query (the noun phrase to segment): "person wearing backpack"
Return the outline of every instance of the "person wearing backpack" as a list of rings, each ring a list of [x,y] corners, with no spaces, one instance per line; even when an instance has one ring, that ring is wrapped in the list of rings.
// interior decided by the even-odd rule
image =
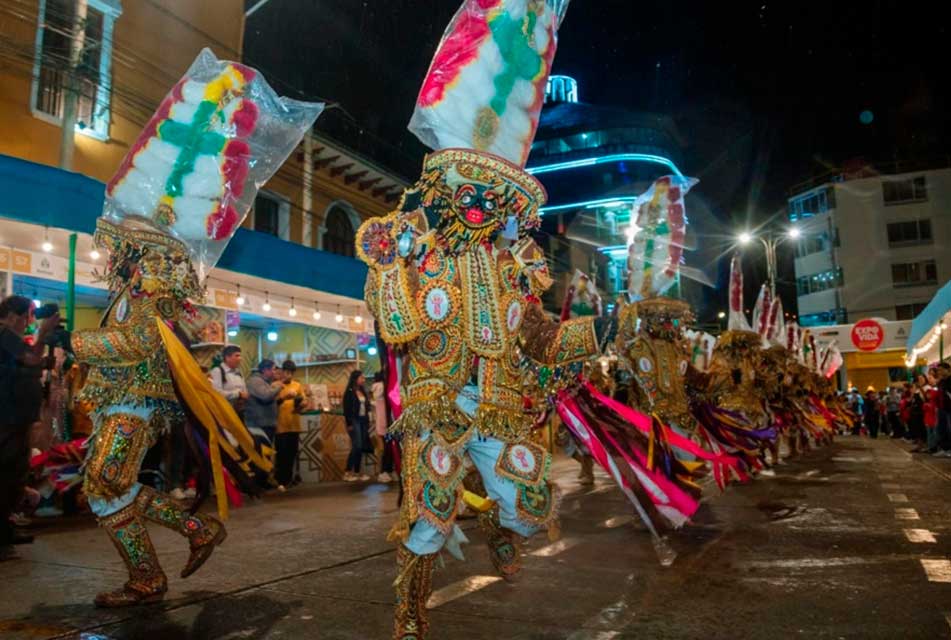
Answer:
[[[231,403],[238,415],[243,419],[244,408],[249,396],[246,384],[240,371],[242,356],[241,348],[235,345],[228,345],[222,350],[222,363],[211,370],[210,376],[213,387]]]

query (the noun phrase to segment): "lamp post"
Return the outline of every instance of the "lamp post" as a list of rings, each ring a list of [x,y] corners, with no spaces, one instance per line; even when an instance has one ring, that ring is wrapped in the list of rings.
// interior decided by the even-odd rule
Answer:
[[[741,233],[737,236],[737,240],[740,246],[746,246],[757,239],[764,247],[767,263],[768,280],[771,294],[775,297],[776,281],[776,251],[779,244],[785,240],[794,240],[799,238],[801,234],[800,230],[796,227],[791,227],[785,233],[777,234],[754,235],[749,232],[745,231]]]

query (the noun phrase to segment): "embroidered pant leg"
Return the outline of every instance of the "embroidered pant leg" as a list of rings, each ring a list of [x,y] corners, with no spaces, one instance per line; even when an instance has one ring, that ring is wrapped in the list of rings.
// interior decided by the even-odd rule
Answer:
[[[115,405],[96,415],[96,428],[91,438],[84,471],[84,488],[91,510],[100,518],[113,514],[132,504],[142,487],[138,480],[139,472],[146,453],[157,439],[158,431],[152,423],[153,410],[127,405]]]
[[[442,480],[430,459],[431,434],[426,433],[407,440],[408,460],[406,472],[401,478],[404,491],[404,509],[415,508],[415,522],[410,523],[411,529],[404,546],[419,556],[438,552],[444,545],[455,522],[458,508],[458,497],[462,476],[458,471],[462,466],[462,459],[445,448],[440,449],[447,466],[440,468],[450,470],[446,479]]]
[[[509,445],[496,438],[475,434],[466,446],[466,451],[482,478],[488,497],[497,503],[499,525],[523,537],[530,537],[554,515],[549,499],[547,506],[537,502],[534,495],[532,481],[518,482],[509,477],[504,477],[497,472],[496,467],[503,460],[503,456],[511,453],[513,445]],[[546,490],[550,487],[545,476],[539,482]],[[525,512],[525,506],[539,509],[532,514]],[[548,464],[543,460],[536,460],[537,465]]]
[[[153,599],[159,592],[164,593],[166,580],[159,563],[144,523],[134,503],[143,487],[138,481],[139,471],[146,453],[156,440],[157,431],[152,424],[153,410],[131,405],[115,405],[97,414],[94,433],[91,439],[84,470],[84,489],[91,509],[106,530],[127,567],[130,578],[126,586],[116,591],[100,594],[96,600],[97,606],[114,607],[135,604],[144,599]]]
[[[493,509],[479,515],[480,526],[486,534],[492,562],[502,577],[511,580],[521,569],[520,548],[525,539],[554,520],[553,488],[548,479],[550,456],[544,449],[529,442],[505,443],[498,439],[477,434],[468,442],[467,453],[480,475],[487,494],[496,504]]]

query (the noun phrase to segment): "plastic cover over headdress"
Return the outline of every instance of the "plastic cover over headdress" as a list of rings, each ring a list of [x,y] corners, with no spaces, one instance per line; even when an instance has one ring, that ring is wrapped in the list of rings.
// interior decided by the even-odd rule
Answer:
[[[768,345],[768,337],[770,326],[770,312],[772,309],[772,293],[770,288],[766,284],[762,284],[760,291],[753,309],[753,328],[763,339],[764,345]]]
[[[631,301],[662,295],[677,282],[685,245],[687,221],[684,205],[684,196],[699,180],[681,176],[665,176],[656,180],[647,191],[638,197],[632,205],[635,226],[637,230],[628,251],[628,296]]]
[[[279,97],[257,71],[237,63],[218,60],[209,49],[203,49],[183,77],[166,96],[108,184],[102,217],[121,226],[145,222],[185,244],[201,278],[217,261],[253,203],[258,189],[277,171],[323,109],[323,104],[302,102]]]
[[[837,345],[837,341],[833,340],[822,349],[822,354],[820,357],[819,370],[825,378],[831,378],[844,363],[844,359]]]
[[[594,283],[589,276],[580,270],[576,269],[566,294],[562,309],[561,320],[567,320],[582,317],[603,315],[603,309],[602,298]]]
[[[744,295],[743,286],[743,276],[741,262],[738,252],[732,257],[729,287],[729,306],[728,329],[731,330],[750,331],[751,329],[743,308],[743,299]]]
[[[772,300],[770,307],[769,320],[769,326],[766,337],[767,341],[772,345],[785,346],[786,340],[786,331],[784,311],[781,299],[777,297]]]
[[[794,356],[800,363],[803,362],[801,348],[801,330],[796,322],[791,322],[786,324],[786,340],[785,345],[788,352]]]
[[[528,157],[544,101],[546,86],[557,44],[557,31],[570,0],[465,0],[444,33],[421,89],[409,128],[423,143],[435,150],[455,147],[490,152],[523,167]]]
[[[819,371],[819,357],[814,336],[811,330],[804,329],[800,337],[802,359],[805,365],[810,369],[814,371]]]

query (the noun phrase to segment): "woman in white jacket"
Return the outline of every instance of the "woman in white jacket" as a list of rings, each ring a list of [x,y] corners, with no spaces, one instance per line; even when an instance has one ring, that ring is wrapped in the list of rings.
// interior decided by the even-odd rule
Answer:
[[[396,444],[387,434],[389,424],[385,398],[385,387],[382,370],[374,375],[371,391],[373,402],[374,422],[376,434],[381,439],[383,446],[381,469],[376,481],[383,483],[388,483],[396,480],[398,476],[394,472],[394,449]]]

